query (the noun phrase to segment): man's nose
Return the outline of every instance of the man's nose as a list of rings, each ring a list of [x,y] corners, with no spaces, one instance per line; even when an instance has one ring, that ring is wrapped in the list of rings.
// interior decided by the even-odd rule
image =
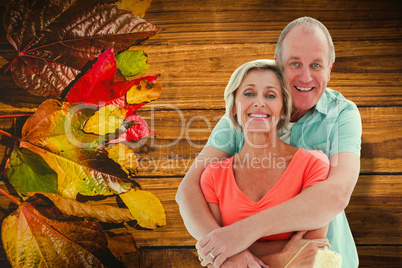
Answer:
[[[304,83],[309,83],[312,79],[311,72],[310,68],[306,66],[301,69],[300,77],[300,81]]]

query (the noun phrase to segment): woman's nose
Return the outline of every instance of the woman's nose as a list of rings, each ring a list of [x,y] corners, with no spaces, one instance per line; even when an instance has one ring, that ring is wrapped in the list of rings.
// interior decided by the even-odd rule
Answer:
[[[263,98],[261,97],[257,97],[254,104],[255,107],[265,107],[265,103]]]

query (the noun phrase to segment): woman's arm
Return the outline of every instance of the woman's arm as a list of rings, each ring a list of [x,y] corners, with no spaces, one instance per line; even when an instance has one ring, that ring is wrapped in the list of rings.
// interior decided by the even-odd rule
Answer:
[[[220,254],[216,261],[215,266],[218,267],[229,257],[249,247],[259,238],[265,236],[297,230],[309,230],[321,228],[326,225],[347,206],[355,185],[357,181],[360,167],[360,157],[353,153],[339,153],[330,158],[331,169],[327,180],[314,184],[295,197],[274,207],[261,212],[231,225],[220,228],[213,231],[198,242],[198,246],[202,252],[208,252],[213,248]]]

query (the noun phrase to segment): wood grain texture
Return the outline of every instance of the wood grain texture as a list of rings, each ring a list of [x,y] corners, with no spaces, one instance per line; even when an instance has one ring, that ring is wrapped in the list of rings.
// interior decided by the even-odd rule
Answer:
[[[110,225],[104,226],[118,232],[131,230],[142,249],[135,253],[123,256],[122,260],[127,267],[199,267],[196,252],[192,247],[196,241],[186,231],[174,198],[180,181],[206,142],[210,132],[224,112],[223,91],[232,72],[242,63],[259,58],[273,58],[277,40],[282,29],[292,20],[301,16],[312,16],[323,22],[330,31],[335,45],[336,59],[328,86],[338,91],[358,105],[363,125],[360,177],[346,212],[358,249],[361,267],[402,267],[402,183],[402,136],[401,117],[402,111],[402,2],[393,0],[369,0],[365,1],[335,0],[303,0],[208,0],[204,1],[154,0],[144,19],[165,29],[163,31],[134,49],[142,49],[148,54],[150,67],[143,75],[161,74],[159,81],[163,83],[162,94],[158,100],[142,108],[139,114],[145,118],[157,134],[157,139],[144,141],[132,146],[138,154],[140,162],[138,182],[161,199],[167,213],[167,226],[151,231],[138,230],[130,226]],[[4,29],[0,26],[0,64],[0,91],[0,115],[9,114],[33,113],[44,98],[30,95],[19,88],[12,79],[10,72],[4,73],[7,66],[18,54],[7,41]],[[0,136],[0,173],[4,174],[3,170],[14,143],[9,137]],[[0,129],[18,134],[25,119],[0,119]],[[0,220],[17,208],[0,195]],[[1,176],[0,187],[16,195],[6,178]],[[0,249],[0,267],[9,267],[4,251]],[[4,12],[9,0],[0,0],[0,14]]]

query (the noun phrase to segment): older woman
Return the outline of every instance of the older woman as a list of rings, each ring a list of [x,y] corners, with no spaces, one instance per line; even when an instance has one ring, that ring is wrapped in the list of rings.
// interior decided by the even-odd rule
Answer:
[[[291,107],[291,99],[280,69],[272,60],[257,60],[242,65],[233,73],[225,91],[226,113],[234,128],[241,128],[244,134],[245,140],[244,146],[239,153],[228,159],[210,164],[203,173],[201,179],[201,187],[212,213],[218,223],[222,226],[226,226],[290,199],[315,183],[326,179],[329,171],[329,161],[325,154],[320,151],[310,151],[294,147],[283,142],[277,137],[277,130],[286,125],[290,121]],[[283,249],[294,233],[284,233],[261,238],[252,245],[248,250],[270,267],[283,267],[290,259],[282,259],[278,253]],[[307,232],[304,237],[308,239],[314,239],[325,238],[327,227]],[[208,258],[202,261],[203,266],[217,258],[212,249],[209,253],[203,252]]]

